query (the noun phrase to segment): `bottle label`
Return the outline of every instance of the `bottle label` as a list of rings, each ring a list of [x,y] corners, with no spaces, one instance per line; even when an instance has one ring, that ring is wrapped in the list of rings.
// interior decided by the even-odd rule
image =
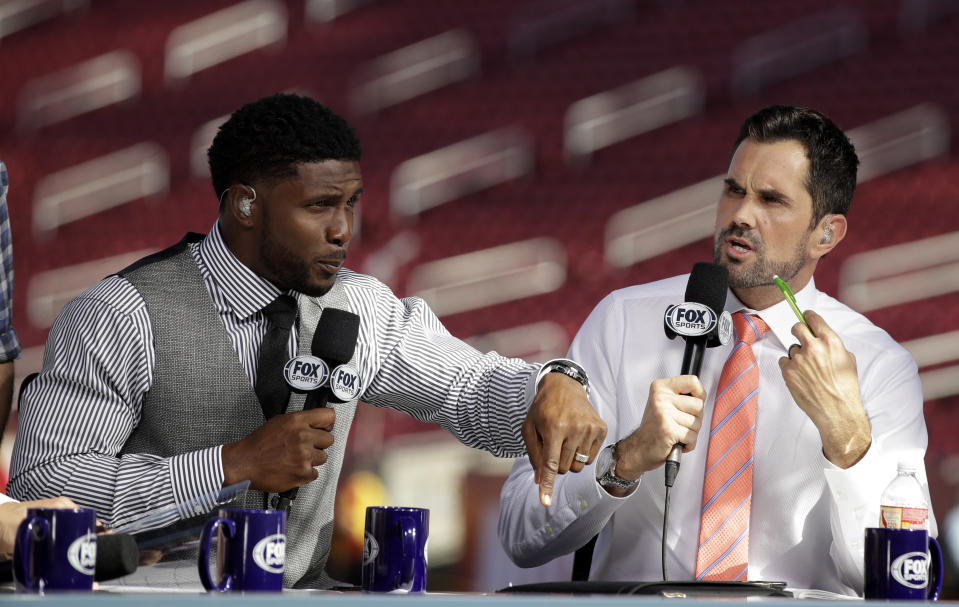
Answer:
[[[898,529],[927,529],[928,508],[917,508],[890,506],[881,506],[880,526],[885,528]]]

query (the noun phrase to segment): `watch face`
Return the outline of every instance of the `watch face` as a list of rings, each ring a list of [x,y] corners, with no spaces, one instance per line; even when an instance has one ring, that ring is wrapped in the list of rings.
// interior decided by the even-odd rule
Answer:
[[[600,479],[607,474],[611,466],[612,462],[613,445],[610,445],[602,449],[598,455],[595,469],[596,473],[596,478]]]

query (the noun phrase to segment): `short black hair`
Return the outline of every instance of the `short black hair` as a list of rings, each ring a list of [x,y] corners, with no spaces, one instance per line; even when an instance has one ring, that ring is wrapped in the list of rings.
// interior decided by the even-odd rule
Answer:
[[[281,178],[297,175],[297,164],[330,160],[360,161],[362,153],[359,141],[353,130],[345,120],[320,103],[310,98],[291,94],[276,94],[244,105],[233,113],[219,129],[207,153],[213,186],[218,199],[226,189],[237,183],[249,183],[259,178]]]
[[[853,145],[848,138],[828,117],[812,109],[793,106],[774,105],[763,108],[745,120],[733,147],[733,155],[741,142],[748,138],[759,143],[773,143],[786,140],[796,140],[804,146],[809,163],[809,170],[804,184],[812,199],[813,205],[813,227],[827,214],[847,215],[855,188],[859,161]]]

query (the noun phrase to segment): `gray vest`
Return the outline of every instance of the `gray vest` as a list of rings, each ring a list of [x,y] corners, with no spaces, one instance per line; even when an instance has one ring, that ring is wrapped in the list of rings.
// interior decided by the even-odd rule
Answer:
[[[144,397],[140,419],[120,453],[150,453],[167,457],[241,440],[265,422],[261,407],[221,321],[185,239],[179,244],[134,264],[120,273],[137,289],[145,301],[152,324],[155,355],[153,384]],[[288,518],[285,587],[322,588],[336,584],[324,571],[332,536],[335,491],[345,452],[346,441],[356,408],[356,400],[346,403],[329,405],[336,411],[333,445],[327,451],[328,461],[318,468],[319,478],[300,488]],[[299,296],[298,353],[309,353],[315,326],[324,307],[334,307],[354,312],[339,281],[324,297]],[[269,496],[250,490],[245,499],[245,507],[264,508]],[[302,411],[306,395],[292,393],[286,412]],[[187,236],[196,242],[198,235]]]

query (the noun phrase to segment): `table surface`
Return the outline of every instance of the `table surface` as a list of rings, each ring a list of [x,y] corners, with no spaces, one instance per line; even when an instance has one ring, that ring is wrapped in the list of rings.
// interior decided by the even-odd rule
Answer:
[[[275,605],[278,600],[290,605],[334,601],[338,604],[347,603],[353,607],[382,607],[386,605],[396,605],[397,600],[407,607],[422,605],[429,607],[488,607],[492,605],[526,607],[560,607],[587,604],[591,607],[620,606],[626,603],[638,607],[655,605],[659,607],[664,601],[698,607],[729,607],[730,602],[746,602],[757,606],[782,607],[784,602],[792,602],[797,599],[765,597],[734,598],[730,597],[669,598],[646,595],[576,595],[509,593],[485,594],[461,593],[431,593],[402,596],[353,592],[285,590],[282,594],[259,593],[201,594],[190,591],[155,591],[127,588],[109,588],[90,593],[34,595],[0,591],[0,604],[37,603],[64,605],[71,607],[101,606],[117,600],[117,605],[134,602],[139,607],[170,607],[175,604],[179,607],[189,607],[214,604],[222,606],[235,604],[244,606]],[[869,602],[853,599],[854,603],[888,607],[898,605],[902,607],[915,606],[914,602]],[[815,600],[813,604],[827,606],[848,605],[851,600]]]

